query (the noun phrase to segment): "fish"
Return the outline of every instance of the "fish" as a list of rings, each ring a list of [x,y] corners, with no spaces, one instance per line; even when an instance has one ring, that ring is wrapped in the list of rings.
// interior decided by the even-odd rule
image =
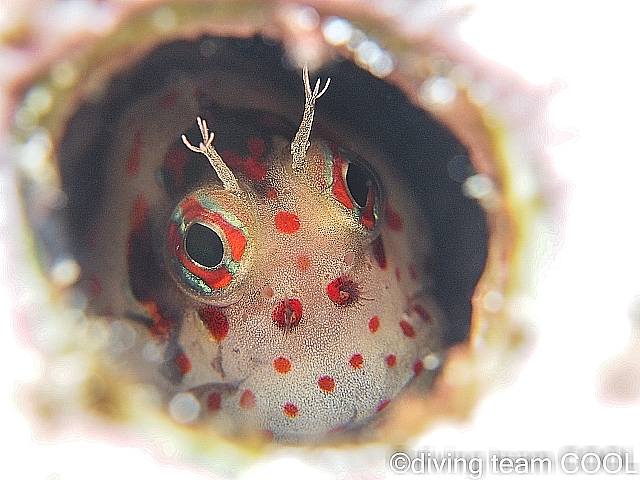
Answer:
[[[115,142],[105,154],[107,186],[100,210],[80,245],[80,262],[93,292],[87,308],[109,322],[123,318],[135,333],[135,341],[120,360],[134,369],[134,374],[157,387],[172,418],[180,423],[212,423],[230,437],[265,435],[279,442],[297,442],[325,438],[330,432],[354,429],[374,418],[411,382],[431,383],[434,373],[423,368],[423,358],[442,354],[441,314],[436,302],[424,291],[427,280],[418,274],[428,259],[422,243],[408,240],[410,215],[388,177],[380,178],[374,166],[358,154],[331,141],[310,136],[316,102],[327,89],[310,88],[307,67],[302,75],[305,92],[303,119],[293,139],[286,120],[260,111],[221,106],[205,88],[211,78],[185,78],[138,100],[123,110]],[[158,357],[144,358],[152,350]]]

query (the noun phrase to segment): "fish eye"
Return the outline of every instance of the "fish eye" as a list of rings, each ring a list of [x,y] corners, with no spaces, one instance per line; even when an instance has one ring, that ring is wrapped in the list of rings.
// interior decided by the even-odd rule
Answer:
[[[224,247],[220,235],[213,229],[209,226],[199,223],[194,223],[187,229],[185,237],[185,249],[187,254],[192,261],[208,268],[213,268],[217,266],[222,262],[224,251]]]
[[[325,192],[354,218],[356,224],[362,226],[371,233],[375,233],[376,229],[379,225],[384,199],[384,190],[375,168],[361,156],[349,149],[326,140],[320,139],[312,144],[306,180],[316,189]]]
[[[64,58],[24,88],[25,96],[16,109],[14,135],[25,156],[38,154],[21,165],[21,192],[44,276],[53,290],[75,300],[87,325],[81,333],[102,329],[115,338],[125,330],[127,340],[87,350],[77,334],[56,355],[79,350],[92,368],[85,383],[98,382],[97,393],[75,395],[86,410],[120,422],[120,412],[153,408],[167,432],[188,432],[208,444],[231,439],[248,446],[269,444],[334,445],[374,442],[402,443],[439,421],[443,412],[455,419],[469,415],[487,379],[477,372],[486,359],[509,358],[524,342],[525,333],[510,316],[509,296],[518,289],[517,272],[534,195],[524,200],[511,188],[503,129],[489,105],[491,96],[478,73],[457,64],[435,45],[417,47],[398,41],[403,33],[369,28],[346,12],[314,12],[308,25],[263,5],[264,21],[214,9],[196,22],[188,8],[154,7],[123,18],[116,35],[97,40],[81,57]],[[300,197],[290,152],[306,103],[300,72],[308,61],[313,76],[332,77],[331,86],[317,103],[307,156],[318,161],[306,173],[327,195],[311,198],[318,215],[316,237],[309,237],[311,208],[296,210]],[[371,236],[363,246],[350,238],[340,249],[321,252],[314,247],[330,234],[339,238],[344,219],[357,220]],[[197,139],[194,119],[210,123],[212,144],[234,181],[206,163],[208,137]],[[34,398],[40,411],[63,412],[62,403],[42,393]],[[371,310],[383,293],[401,306],[390,314]],[[132,402],[128,392],[139,383],[148,389],[148,405]],[[308,254],[282,255],[283,250],[309,244]],[[143,46],[131,41],[140,28],[150,38]],[[53,314],[44,321],[59,327],[67,320]],[[368,312],[360,323],[348,323],[355,311]],[[300,345],[316,370],[301,364]],[[308,46],[294,31],[314,34]],[[218,29],[217,14],[234,27]],[[265,398],[251,384],[272,388]],[[190,150],[179,140],[183,134],[192,142]],[[342,347],[346,353],[337,360],[332,355]],[[299,402],[284,397],[300,393]]]
[[[243,205],[225,191],[205,189],[196,190],[186,195],[175,208],[168,225],[166,236],[166,262],[178,285],[190,295],[209,304],[228,304],[236,301],[242,290],[244,278],[251,267],[252,236],[254,227],[252,217]],[[145,255],[147,250],[143,249],[137,255]]]
[[[364,159],[354,152],[329,142],[322,142],[321,147],[322,154],[320,158],[324,166],[326,178],[322,187],[329,190],[337,202],[352,213],[360,224],[368,230],[372,230],[378,225],[383,199],[382,187],[377,175],[372,167]]]

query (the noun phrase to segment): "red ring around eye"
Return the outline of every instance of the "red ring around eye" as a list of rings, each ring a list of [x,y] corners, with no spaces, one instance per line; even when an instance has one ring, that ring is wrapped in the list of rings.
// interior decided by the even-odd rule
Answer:
[[[242,229],[236,224],[240,223],[232,213],[226,212],[211,198],[201,192],[199,196],[191,195],[181,202],[174,212],[169,228],[167,245],[170,255],[175,259],[174,263],[177,267],[176,274],[181,283],[185,284],[199,294],[210,295],[217,290],[227,287],[232,282],[234,274],[245,251],[247,244],[247,238]],[[203,266],[192,259],[186,249],[186,239],[190,226],[196,223],[210,226],[225,244],[220,264],[215,266]]]
[[[234,226],[218,212],[209,210],[203,206],[194,198],[189,198],[182,206],[184,223],[188,224],[195,220],[202,220],[218,226],[223,232],[229,245],[233,260],[239,261],[246,247],[247,241],[243,231]]]
[[[221,266],[214,269],[209,269],[203,268],[193,262],[187,255],[183,246],[183,240],[176,224],[172,222],[169,228],[169,235],[168,244],[170,252],[175,254],[180,263],[187,271],[203,281],[210,289],[218,289],[223,288],[229,285],[232,279],[231,274],[225,266]]]
[[[354,201],[348,184],[346,179],[349,166],[351,164],[344,156],[340,148],[329,142],[325,143],[329,151],[324,151],[328,162],[330,153],[331,157],[330,164],[331,186],[331,191],[334,196],[342,205],[356,214],[364,227],[371,230],[374,227],[377,220],[377,201],[374,184],[369,185],[369,190],[367,194],[366,204],[361,207]]]
[[[345,180],[345,176],[347,165],[337,147],[329,142],[329,147],[333,157],[332,168],[331,166],[332,180],[332,192],[336,199],[349,210],[354,210],[354,204],[352,200]]]
[[[360,219],[362,223],[367,229],[371,229],[375,224],[375,217],[374,210],[375,198],[374,193],[372,188],[370,188],[367,197],[366,205],[361,209],[360,214],[361,215]]]

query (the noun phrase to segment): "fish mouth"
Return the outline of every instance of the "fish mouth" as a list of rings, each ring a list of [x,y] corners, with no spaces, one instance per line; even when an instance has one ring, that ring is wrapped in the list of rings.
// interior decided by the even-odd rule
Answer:
[[[340,11],[309,7],[278,7],[265,2],[219,2],[214,5],[171,2],[125,13],[117,29],[54,63],[68,66],[74,80],[68,85],[51,75],[55,68],[20,82],[23,100],[17,104],[13,136],[21,145],[50,144],[43,165],[36,169],[21,169],[22,194],[30,228],[39,246],[40,269],[56,291],[73,289],[87,261],[82,259],[82,248],[102,207],[106,188],[105,153],[114,141],[113,121],[122,115],[123,107],[179,79],[181,74],[198,77],[215,73],[219,98],[227,107],[263,110],[295,123],[302,91],[298,68],[306,60],[318,75],[334,79],[317,112],[315,132],[337,143],[380,160],[385,170],[398,177],[427,227],[428,260],[425,273],[432,279],[430,290],[444,312],[443,343],[448,352],[434,385],[427,393],[405,397],[401,405],[391,405],[384,411],[390,420],[366,438],[399,441],[416,434],[442,417],[467,417],[489,381],[479,345],[501,358],[502,368],[509,368],[527,343],[528,332],[504,307],[521,289],[519,266],[528,244],[528,234],[539,211],[532,205],[542,197],[541,192],[523,201],[514,190],[510,159],[503,146],[509,130],[483,92],[483,78],[477,77],[466,55],[454,52],[448,40],[434,31],[419,38],[396,29],[374,13],[362,15],[349,8]],[[47,92],[52,99],[45,110],[33,100],[35,92]],[[59,199],[46,204],[45,213],[33,209],[47,196]],[[416,413],[409,419],[400,413],[408,405]],[[462,368],[469,374],[455,378]]]

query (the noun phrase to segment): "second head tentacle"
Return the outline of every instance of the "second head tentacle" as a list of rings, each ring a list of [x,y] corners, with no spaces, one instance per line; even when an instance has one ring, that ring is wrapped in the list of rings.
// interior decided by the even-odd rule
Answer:
[[[324,88],[320,91],[320,79],[318,79],[313,90],[311,90],[308,71],[308,67],[305,63],[303,70],[303,80],[305,88],[305,108],[300,126],[291,145],[291,154],[293,158],[292,167],[293,171],[302,171],[305,165],[305,159],[307,151],[310,145],[309,139],[313,122],[315,107],[315,101],[323,95],[327,90],[332,79],[328,78]]]
[[[181,137],[185,145],[192,151],[205,155],[216,172],[220,180],[223,184],[224,189],[236,194],[241,192],[237,179],[221,157],[212,145],[214,137],[214,133],[209,131],[206,121],[200,117],[196,117],[203,140],[198,147],[193,146],[188,140],[185,135]]]

